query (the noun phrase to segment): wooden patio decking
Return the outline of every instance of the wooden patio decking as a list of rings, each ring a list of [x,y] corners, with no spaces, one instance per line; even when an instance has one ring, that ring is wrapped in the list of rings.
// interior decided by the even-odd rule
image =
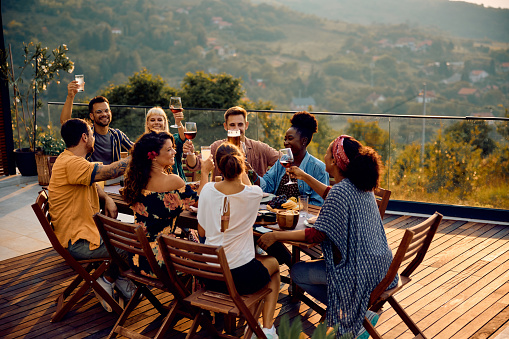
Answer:
[[[509,325],[509,226],[476,222],[456,221],[444,219],[433,241],[427,256],[414,275],[413,283],[399,293],[396,297],[429,338],[494,338]],[[59,323],[50,323],[49,320],[55,309],[55,300],[74,275],[59,256],[50,248],[0,262],[0,338],[31,338],[35,337],[68,338],[103,338],[108,334],[117,318],[115,314],[104,311],[92,293],[88,293],[72,311]],[[288,285],[282,284],[277,310],[276,328],[285,313],[294,321],[300,314],[305,335],[310,337],[320,317],[304,304],[291,302],[288,292]],[[387,304],[376,328],[387,338],[409,338],[413,336]],[[384,219],[388,241],[393,248],[397,245],[405,229],[425,219],[420,217],[391,215],[387,214]],[[154,327],[149,325],[159,315],[144,299],[129,320],[130,328],[137,331],[150,334]],[[172,338],[184,338],[191,322],[183,318],[166,335]],[[158,297],[167,304],[172,300],[172,295],[161,292]],[[303,253],[302,260],[308,259]]]

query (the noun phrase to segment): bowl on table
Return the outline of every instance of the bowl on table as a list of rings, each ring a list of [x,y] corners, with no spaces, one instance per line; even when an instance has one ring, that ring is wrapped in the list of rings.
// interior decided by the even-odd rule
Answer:
[[[299,219],[299,211],[293,210],[288,210],[284,211],[281,211],[277,212],[277,216],[276,216],[279,227],[284,230],[291,230],[295,229]]]

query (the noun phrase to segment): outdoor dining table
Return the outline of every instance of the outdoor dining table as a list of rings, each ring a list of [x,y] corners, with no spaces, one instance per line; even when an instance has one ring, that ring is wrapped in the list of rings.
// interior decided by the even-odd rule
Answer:
[[[119,193],[121,185],[112,185],[110,186],[105,186],[104,190],[107,195],[111,197],[117,206],[118,212],[124,214],[133,215],[133,211],[128,204]],[[324,315],[324,309],[307,297],[299,287],[295,283],[291,281],[290,277],[282,276],[280,280],[291,285],[291,296],[295,299],[301,300],[318,313]],[[300,261],[301,250],[312,251],[319,244],[294,241],[281,240],[280,242],[291,246],[292,265]],[[181,228],[197,229],[198,225],[196,212],[186,210],[181,213],[175,224]],[[255,236],[260,236],[265,232],[261,232],[258,226],[262,226],[273,231],[281,231],[276,222],[269,223],[265,222],[256,222],[253,228],[253,232]],[[308,205],[308,216],[319,215],[320,207],[312,205]],[[301,230],[306,228],[304,221],[308,218],[301,216],[294,230]],[[261,209],[266,209],[265,204],[260,204]]]

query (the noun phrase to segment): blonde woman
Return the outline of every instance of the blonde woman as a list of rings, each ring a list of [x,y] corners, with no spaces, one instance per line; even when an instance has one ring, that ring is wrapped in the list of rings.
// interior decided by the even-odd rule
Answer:
[[[172,170],[174,174],[179,175],[186,182],[186,178],[182,164],[183,146],[186,140],[184,134],[185,128],[182,123],[184,117],[183,112],[173,113],[176,124],[178,127],[178,133],[173,134],[175,142],[176,153],[175,158],[175,163]],[[165,112],[161,107],[157,106],[152,108],[147,112],[145,124],[145,133],[153,131],[164,131],[169,133],[169,130],[167,116]]]

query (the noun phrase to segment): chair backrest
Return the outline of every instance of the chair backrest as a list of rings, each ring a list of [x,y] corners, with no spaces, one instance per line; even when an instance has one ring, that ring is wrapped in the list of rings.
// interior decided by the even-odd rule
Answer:
[[[125,223],[96,212],[94,219],[102,239],[112,259],[120,268],[124,272],[130,272],[129,277],[135,279],[134,273],[130,269],[129,265],[122,258],[115,249],[118,248],[130,253],[139,255],[146,258],[155,276],[164,283],[170,283],[166,273],[159,265],[151,248],[142,226],[138,225]]]
[[[239,309],[245,311],[241,313],[247,314],[248,310],[237,291],[230,271],[223,247],[201,244],[164,235],[158,238],[159,248],[171,279],[175,283],[181,284],[180,288],[184,288],[177,278],[177,272],[181,272],[198,277],[225,282],[231,297]]]
[[[382,219],[383,219],[389,200],[392,191],[381,188],[376,188],[374,191],[375,196],[379,210],[380,215]]]
[[[437,230],[442,218],[441,213],[435,212],[431,217],[413,227],[406,229],[397,251],[386,275],[384,278],[373,291],[370,298],[370,304],[372,304],[384,293],[395,278],[403,262],[408,263],[405,268],[400,274],[400,277],[409,277],[422,262]]]
[[[72,260],[70,261],[76,262],[72,257],[68,251],[61,245],[54,231],[53,227],[50,222],[49,215],[49,205],[48,196],[46,191],[42,190],[39,194],[37,198],[35,203],[31,205],[39,221],[49,240],[56,252],[62,256],[67,261]]]

